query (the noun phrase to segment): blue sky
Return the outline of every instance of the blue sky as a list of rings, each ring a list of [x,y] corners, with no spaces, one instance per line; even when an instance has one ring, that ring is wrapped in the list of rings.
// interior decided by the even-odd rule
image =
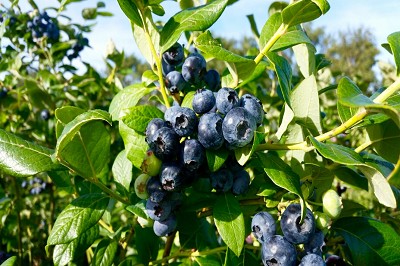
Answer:
[[[382,1],[370,0],[357,1],[339,0],[330,0],[331,8],[328,13],[313,22],[314,26],[318,27],[320,26],[325,27],[326,32],[331,33],[357,28],[361,26],[370,29],[376,38],[376,43],[380,46],[381,43],[386,42],[387,35],[396,31],[400,31],[399,14],[399,10],[400,4],[398,0],[386,0]],[[102,62],[106,51],[107,44],[111,39],[116,44],[117,49],[140,56],[139,52],[132,36],[129,22],[120,9],[116,0],[103,1],[106,3],[106,10],[114,14],[114,17],[103,17],[98,19],[93,31],[89,36],[90,44],[93,49],[85,49],[82,55],[84,60],[93,63],[94,66],[104,66]],[[231,38],[239,38],[244,35],[251,36],[250,27],[246,15],[253,14],[255,17],[257,25],[260,31],[268,16],[268,7],[274,1],[268,0],[242,0],[226,8],[219,21],[211,27],[211,31],[215,34]],[[95,6],[98,1],[88,0],[81,3],[74,3],[69,6],[67,13],[74,21],[83,22],[80,14],[83,7]],[[161,20],[166,20],[179,10],[177,2],[173,1],[166,1],[162,3],[167,14]],[[58,7],[58,1],[54,0],[35,0],[40,7],[51,6]],[[385,61],[393,62],[390,55],[384,49],[380,49],[381,53],[378,58]],[[20,4],[27,1],[23,0]]]

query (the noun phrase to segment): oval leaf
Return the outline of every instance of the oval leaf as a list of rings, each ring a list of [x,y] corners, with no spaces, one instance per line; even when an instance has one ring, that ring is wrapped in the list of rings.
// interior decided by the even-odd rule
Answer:
[[[178,40],[182,32],[187,31],[203,31],[211,27],[214,23],[220,16],[224,10],[229,0],[215,0],[208,4],[196,7],[183,10],[179,12],[169,19],[163,28],[161,32],[160,44],[162,48],[162,52],[166,51],[170,47]]]
[[[122,185],[127,191],[129,191],[131,180],[132,182],[132,163],[127,159],[125,150],[122,150],[117,156],[114,162],[112,167],[112,171],[115,181]]]
[[[27,141],[10,133],[0,129],[0,169],[10,175],[18,177],[25,177],[35,175],[38,173],[53,170],[64,169],[61,165],[53,162],[51,158],[53,150],[41,146]]]
[[[311,21],[319,17],[324,14],[328,11],[330,7],[328,2],[324,0],[300,0],[302,1],[297,1],[289,5],[282,10],[282,20],[286,25],[291,26],[298,25],[298,24]]]
[[[100,266],[109,266],[113,265],[113,261],[115,257],[117,250],[118,246],[118,242],[110,240],[111,239],[103,239],[97,246],[95,252],[92,262],[93,265]]]
[[[213,209],[213,215],[215,223],[219,233],[226,244],[232,250],[236,256],[239,256],[243,248],[245,237],[245,228],[243,214],[240,208],[240,205],[236,198],[231,194],[227,194],[220,195],[217,199]]]
[[[353,261],[353,265],[400,265],[400,249],[398,248],[400,244],[400,237],[397,232],[388,225],[373,219],[362,217],[346,217],[338,220],[332,225],[332,229],[342,236],[343,236],[348,246],[349,246]]]
[[[53,228],[47,241],[47,245],[67,244],[80,236],[99,221],[108,205],[109,201],[109,197],[99,193],[95,193],[93,194],[86,194],[72,201],[58,216]]]
[[[142,105],[138,106],[135,106],[128,109],[124,111],[125,115],[122,117],[122,121],[129,127],[140,133],[144,134],[146,130],[146,128],[149,122],[154,118],[162,118],[164,117],[164,113],[157,108],[158,107],[147,105]]]

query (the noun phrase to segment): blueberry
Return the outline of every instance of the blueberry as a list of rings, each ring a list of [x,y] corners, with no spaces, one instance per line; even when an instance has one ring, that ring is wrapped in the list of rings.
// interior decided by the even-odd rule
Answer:
[[[192,109],[185,107],[175,107],[173,111],[172,110],[170,115],[165,114],[165,119],[170,123],[172,127],[179,136],[189,136],[195,133],[195,129],[196,129],[198,124],[198,120],[196,115],[194,111]]]
[[[186,85],[186,82],[180,72],[174,70],[168,73],[165,78],[165,83],[166,87],[170,92],[172,94],[178,93],[184,89]]]
[[[234,179],[232,189],[232,193],[235,195],[239,195],[243,194],[248,190],[250,182],[250,176],[248,172],[243,169],[242,170],[235,172],[233,172]]]
[[[264,243],[265,240],[269,237],[275,235],[276,231],[276,226],[275,219],[267,212],[258,212],[257,214],[253,216],[251,224],[251,229],[254,236],[260,243]]]
[[[201,144],[197,139],[188,139],[183,142],[181,153],[180,152],[181,161],[183,165],[189,172],[193,172],[198,170],[201,167],[205,160],[205,152],[204,148]]]
[[[216,99],[216,106],[219,112],[225,115],[226,114],[232,109],[239,106],[239,98],[237,92],[231,88],[223,87],[218,91]]]
[[[165,121],[163,119],[159,118],[153,118],[148,124],[146,128],[145,134],[146,136],[146,142],[149,143],[149,142],[154,136],[157,130],[163,127],[165,127],[167,126]]]
[[[50,116],[50,114],[49,110],[45,109],[41,111],[40,116],[42,119],[46,121],[49,120]]]
[[[182,63],[184,56],[183,48],[181,44],[177,43],[176,43],[171,47],[165,52],[164,52],[162,56],[166,63],[173,66],[176,66]]]
[[[296,259],[297,255],[295,247],[282,236],[278,235],[274,235],[267,238],[264,242],[262,246],[262,261],[265,266],[278,265],[292,266],[296,265]]]
[[[222,131],[222,123],[223,121],[220,115],[216,113],[208,113],[201,116],[199,120],[198,129],[198,139],[201,144],[207,149],[211,149],[215,150],[220,148],[224,144],[224,139]]]
[[[233,149],[243,147],[248,144],[252,141],[254,136],[254,132],[256,129],[256,123],[253,116],[245,109],[242,107],[238,107],[233,109],[228,112],[223,120],[222,126],[222,130],[224,138],[227,142],[229,148]]]
[[[170,215],[168,218],[162,221],[155,221],[153,225],[153,230],[156,235],[160,237],[169,235],[170,234],[176,229],[177,224],[177,220],[175,215]]]
[[[336,255],[330,255],[330,256],[326,258],[325,262],[327,266],[345,266],[347,265],[342,258]]]
[[[158,129],[148,143],[151,149],[158,158],[162,160],[167,159],[172,159],[177,153],[179,146],[179,137],[174,130],[168,127],[163,127]]]
[[[305,252],[310,253],[316,254],[322,256],[322,250],[325,245],[324,239],[324,235],[322,231],[316,231],[308,242],[304,244],[304,248]]]
[[[165,76],[169,73],[175,70],[175,66],[171,65],[164,61],[166,60],[162,59],[161,61],[162,65],[162,74]]]
[[[0,99],[5,98],[7,96],[8,92],[8,91],[4,86],[0,91]]]
[[[219,73],[215,70],[213,69],[209,69],[211,70],[208,70],[204,77],[204,80],[210,90],[215,91],[219,89],[220,89],[221,85],[220,84],[220,77]]]
[[[326,265],[324,260],[323,259],[320,255],[312,254],[307,254],[307,255],[303,257],[299,266],[324,266]]]
[[[218,192],[227,192],[232,189],[233,181],[233,176],[231,172],[227,169],[220,169],[215,172],[211,173],[210,177],[211,179],[211,186]]]
[[[181,168],[177,163],[173,162],[164,162],[161,167],[160,180],[162,186],[164,190],[169,191],[176,191],[181,189],[183,185],[183,176],[181,170]]]
[[[215,106],[216,102],[216,100],[214,94],[211,90],[205,89],[201,89],[197,90],[193,98],[192,105],[194,111],[198,114],[203,114],[208,112]]]
[[[146,187],[147,191],[150,200],[156,203],[158,203],[162,201],[166,198],[168,193],[162,187],[162,185],[158,177],[151,177],[147,182]]]
[[[249,113],[253,115],[258,125],[262,124],[263,119],[264,117],[264,113],[262,103],[254,96],[250,94],[245,94],[240,98],[239,102],[239,106],[245,108]]]
[[[201,82],[206,72],[206,62],[203,56],[197,53],[193,53],[186,58],[182,66],[182,74],[187,83],[193,84],[197,84]]]
[[[169,201],[164,201],[157,203],[154,202],[149,199],[146,202],[146,212],[151,219],[157,221],[161,221],[167,219],[171,212],[171,205]]]
[[[280,223],[282,231],[286,239],[290,242],[296,244],[306,243],[310,241],[315,230],[315,221],[313,213],[307,208],[306,212],[306,216],[304,218],[302,223],[300,225],[301,213],[301,208],[300,204],[290,204],[283,213],[281,219]]]
[[[167,109],[164,114],[164,119],[167,125],[171,127],[172,127],[172,123],[169,121],[172,121],[173,117],[175,117],[180,107],[178,104],[174,105]]]

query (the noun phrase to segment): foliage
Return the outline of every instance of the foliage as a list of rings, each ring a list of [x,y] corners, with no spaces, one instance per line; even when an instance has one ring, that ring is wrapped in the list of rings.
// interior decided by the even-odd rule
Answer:
[[[244,54],[212,36],[208,29],[233,1],[223,0],[206,1],[205,5],[195,5],[194,1],[179,1],[183,10],[169,17],[165,24],[156,23],[154,15],[167,16],[159,0],[117,1],[130,22],[135,40],[149,66],[139,81],[134,78],[134,84],[125,85],[124,77],[129,71],[123,53],[113,49],[107,56],[108,76],[104,77],[86,62],[83,75],[70,64],[76,45],[91,28],[60,19],[63,10],[71,1],[62,1],[58,9],[47,9],[49,13],[59,11],[50,19],[62,32],[56,41],[46,36],[34,36],[27,26],[40,12],[31,0],[34,12],[21,14],[16,3],[2,13],[3,21],[0,25],[0,37],[10,43],[3,50],[0,64],[2,93],[0,100],[0,218],[1,249],[12,255],[3,265],[33,264],[48,265],[138,265],[170,263],[197,265],[213,265],[260,265],[260,245],[251,234],[250,220],[255,213],[262,210],[269,212],[279,219],[285,208],[292,202],[300,202],[304,213],[307,206],[316,216],[318,229],[324,233],[326,241],[324,256],[339,255],[350,265],[399,265],[400,253],[396,247],[400,241],[399,203],[400,135],[400,82],[397,65],[392,83],[367,97],[358,83],[357,75],[352,72],[331,84],[332,76],[326,74],[329,64],[328,59],[318,53],[301,25],[314,20],[330,10],[326,0],[302,0],[287,4],[280,2],[271,4],[270,14],[260,32],[250,16],[249,20],[257,41],[257,49],[250,49]],[[146,201],[136,196],[134,184],[148,149],[145,132],[148,121],[161,115],[174,104],[190,107],[196,86],[189,86],[176,95],[167,91],[162,68],[163,53],[182,38],[186,37],[185,56],[196,48],[208,60],[217,62],[221,72],[221,85],[233,88],[241,95],[251,93],[260,99],[266,114],[250,145],[232,151],[225,149],[207,153],[208,169],[213,172],[231,160],[236,160],[252,176],[248,192],[237,197],[230,192],[219,193],[211,189],[209,177],[204,176],[182,192],[183,203],[176,212],[178,224],[176,231],[166,237],[156,237],[145,207]],[[339,217],[330,217],[323,200],[325,192],[334,189],[340,196],[343,204]],[[96,8],[85,9],[82,15],[86,19],[94,19],[100,15],[108,16],[100,2]],[[391,34],[385,46],[398,60],[399,34]],[[48,109],[50,117],[41,114]]]

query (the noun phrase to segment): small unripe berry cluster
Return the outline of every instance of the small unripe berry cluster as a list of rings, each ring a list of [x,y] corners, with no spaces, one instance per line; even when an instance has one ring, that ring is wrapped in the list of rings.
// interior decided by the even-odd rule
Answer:
[[[145,134],[149,148],[142,166],[142,171],[148,175],[136,178],[135,187],[136,194],[143,199],[147,199],[146,208],[148,216],[155,221],[153,228],[157,235],[165,235],[175,230],[176,220],[174,213],[179,204],[171,203],[171,198],[178,198],[182,189],[192,185],[200,176],[209,178],[211,186],[216,192],[231,192],[235,195],[240,195],[246,192],[250,183],[250,174],[231,157],[216,172],[210,172],[206,161],[206,152],[227,148],[227,152],[250,144],[254,137],[254,133],[257,125],[261,124],[264,114],[260,101],[255,97],[249,94],[239,97],[236,91],[231,88],[221,88],[219,73],[213,70],[206,71],[206,62],[203,56],[196,52],[184,58],[183,49],[180,44],[176,44],[163,54],[163,71],[168,90],[171,94],[182,92],[187,86],[197,88],[192,101],[192,108],[175,105],[167,109],[164,114],[164,118],[154,118],[148,123]],[[177,71],[181,67],[181,72]]]
[[[34,39],[39,39],[43,37],[47,37],[48,41],[52,43],[58,41],[60,36],[59,26],[55,23],[47,13],[48,12],[44,12],[36,16],[30,21],[28,21],[27,26],[31,31],[32,37]]]
[[[315,229],[316,225],[313,213],[307,208],[305,216],[302,223],[300,223],[301,217],[301,204],[290,204],[281,215],[280,226],[284,236],[276,235],[276,223],[274,218],[267,212],[260,212],[255,215],[252,220],[251,227],[252,233],[257,240],[262,244],[261,257],[264,265],[297,265],[297,256],[296,245],[303,245],[304,251],[301,261],[298,265],[305,266],[314,266],[325,265],[322,255],[322,249],[325,244],[323,232]]]

